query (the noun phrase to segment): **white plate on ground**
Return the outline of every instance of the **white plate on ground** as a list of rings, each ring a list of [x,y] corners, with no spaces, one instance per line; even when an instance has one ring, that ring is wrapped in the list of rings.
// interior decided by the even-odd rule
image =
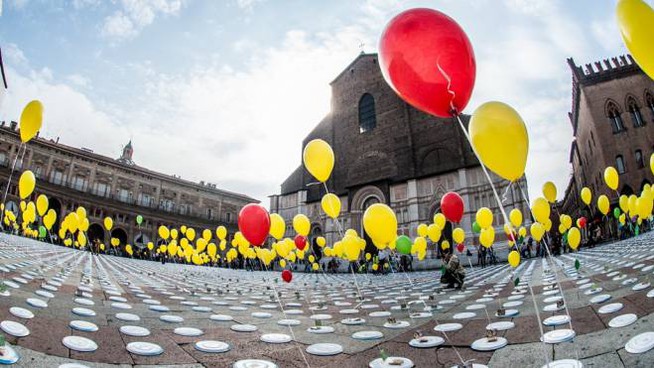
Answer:
[[[437,325],[433,328],[435,331],[442,332],[448,332],[460,330],[463,327],[462,324],[456,323],[443,323]]]
[[[91,310],[91,309],[79,307],[76,307],[72,309],[72,313],[80,316],[87,317],[92,317],[96,315],[95,311]]]
[[[128,322],[135,322],[140,321],[140,317],[138,315],[129,313],[117,313],[116,316],[117,319]]]
[[[365,323],[366,321],[365,319],[361,318],[347,318],[342,320],[341,319],[341,323],[345,325],[360,325]]]
[[[98,331],[98,326],[95,324],[91,322],[80,320],[74,320],[70,321],[69,326],[74,329],[81,331],[90,332],[94,332]]]
[[[496,317],[503,318],[507,318],[515,316],[519,314],[519,311],[515,309],[506,309],[505,312],[505,314],[501,316],[498,315],[496,311],[495,315]]]
[[[497,337],[497,340],[493,342],[489,342],[487,338],[485,337],[474,341],[471,345],[471,349],[479,351],[493,351],[502,348],[508,344],[508,340],[502,337]]]
[[[519,306],[523,304],[523,301],[511,301],[503,304],[503,307],[506,308],[510,308]]]
[[[162,321],[170,323],[180,323],[184,321],[184,320],[181,316],[171,315],[163,315],[158,318]]]
[[[7,320],[0,322],[0,328],[6,333],[16,337],[21,337],[28,336],[31,332],[23,324],[13,321]]]
[[[405,328],[410,326],[410,323],[406,321],[398,321],[395,323],[390,323],[388,322],[384,323],[383,327],[391,329],[398,329]]]
[[[549,304],[543,307],[543,311],[548,312],[552,312],[559,311],[564,309],[563,305],[559,307],[556,303],[552,303],[554,304]]]
[[[409,359],[401,357],[389,357],[385,360],[381,359],[383,358],[378,358],[374,360],[369,363],[369,368],[412,368],[416,365]],[[402,364],[390,364],[397,362]]]
[[[196,350],[207,353],[221,353],[229,351],[231,349],[230,345],[226,343],[221,341],[211,340],[203,340],[195,343],[194,346]]]
[[[563,359],[559,360],[553,361],[545,365],[541,367],[543,368],[583,368],[583,364],[579,361],[574,359]]]
[[[649,287],[650,285],[650,283],[648,282],[644,283],[644,281],[633,286],[632,289],[634,291],[640,291],[645,289]]]
[[[130,336],[141,337],[148,336],[150,335],[150,331],[146,328],[139,326],[126,325],[119,328],[120,332],[126,335]]]
[[[625,314],[617,316],[612,319],[608,322],[609,327],[617,328],[622,327],[628,326],[637,321],[637,317],[638,318],[636,314],[630,314]]]
[[[29,298],[26,300],[27,304],[28,304],[34,307],[41,308],[47,308],[48,306],[47,302],[44,301],[44,300],[36,298]]]
[[[258,327],[250,324],[235,324],[230,327],[230,329],[236,332],[254,332],[258,330]]]
[[[232,368],[278,368],[278,366],[274,363],[268,361],[255,359],[245,359],[247,360],[242,360],[235,362]]]
[[[576,334],[573,330],[569,329],[558,329],[551,331],[547,332],[541,337],[541,341],[550,344],[554,344],[568,341],[573,339]]]
[[[494,322],[487,325],[486,327],[487,331],[489,329],[500,331],[507,330],[514,328],[515,326],[514,322],[508,321],[501,321],[497,322]]]
[[[29,310],[24,308],[18,307],[11,307],[9,310],[11,314],[17,317],[26,319],[30,319],[34,317],[34,314]]]
[[[90,352],[94,351],[98,349],[98,345],[92,340],[84,337],[78,336],[67,336],[62,339],[62,344],[68,348],[72,350],[83,352]]]
[[[654,296],[654,289],[651,290],[645,295],[649,298],[653,298]]]
[[[368,315],[371,317],[378,318],[383,318],[391,316],[391,313],[387,311],[377,311],[376,312],[372,312]]]
[[[332,333],[336,330],[333,327],[329,326],[313,326],[309,328],[308,327],[307,332],[318,334],[325,334]]]
[[[610,298],[611,300],[611,295],[607,294],[600,294],[602,295],[598,295],[590,299],[590,303],[596,304],[600,304],[609,300]]]
[[[543,320],[543,324],[547,326],[557,326],[569,323],[570,319],[570,317],[566,315],[556,315],[547,318]]]
[[[277,322],[278,325],[287,326],[296,326],[301,324],[301,321],[296,319],[282,319]]]
[[[469,305],[464,309],[472,311],[473,310],[480,310],[485,308],[486,306],[483,304],[471,304],[473,305]]]
[[[620,303],[611,303],[601,307],[598,309],[598,313],[603,314],[607,314],[614,313],[622,309],[624,304]]]
[[[153,356],[162,354],[165,351],[162,347],[156,344],[148,342],[132,342],[127,344],[126,348],[129,352],[137,355],[148,356]]]
[[[368,331],[360,331],[353,333],[351,337],[358,340],[371,340],[380,339],[384,337],[383,333],[379,331],[370,330]]]
[[[416,348],[430,348],[438,346],[444,343],[445,340],[441,337],[437,336],[423,336],[417,339],[413,339],[409,341],[409,345]]]
[[[637,354],[643,353],[648,351],[654,347],[654,332],[645,332],[631,338],[625,345],[625,350],[630,353]]]
[[[149,308],[150,310],[160,312],[169,312],[170,310],[171,309],[166,306],[160,305],[150,305]]]
[[[457,320],[474,318],[476,315],[476,313],[472,312],[463,312],[461,313],[453,314],[452,319]]]
[[[290,335],[279,333],[270,333],[268,334],[264,334],[260,336],[260,340],[267,343],[278,344],[287,343],[292,341],[292,339]]]
[[[0,357],[0,364],[6,365],[10,365],[15,363],[21,358],[18,354],[9,344],[5,344],[4,349],[5,349],[5,353],[4,355]]]
[[[174,333],[181,336],[193,337],[200,336],[205,333],[200,329],[191,327],[178,327],[173,330],[173,334]]]
[[[214,321],[225,322],[232,321],[233,319],[234,318],[230,315],[216,314],[210,316],[210,319]]]
[[[343,348],[340,344],[326,343],[318,343],[309,346],[306,348],[306,352],[313,355],[322,356],[330,356],[339,354],[343,352]]]

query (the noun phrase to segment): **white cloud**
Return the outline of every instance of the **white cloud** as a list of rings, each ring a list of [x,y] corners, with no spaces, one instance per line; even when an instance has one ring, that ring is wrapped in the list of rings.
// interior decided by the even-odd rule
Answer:
[[[102,35],[115,41],[119,41],[135,37],[144,28],[152,24],[157,16],[177,16],[182,8],[185,4],[185,0],[121,0],[122,9],[105,18],[101,31]]]
[[[253,11],[256,4],[259,3],[263,2],[265,0],[236,0],[237,6],[241,9],[246,11],[247,12],[251,12]]]

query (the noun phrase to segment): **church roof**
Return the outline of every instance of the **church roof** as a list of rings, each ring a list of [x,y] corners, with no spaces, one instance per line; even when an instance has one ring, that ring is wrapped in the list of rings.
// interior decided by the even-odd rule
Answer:
[[[330,82],[330,85],[334,84],[341,76],[360,60],[364,58],[377,58],[378,54],[376,53],[369,53],[361,52],[355,59],[336,76],[332,82]]]
[[[281,185],[281,195],[293,193],[304,189],[304,168],[302,164],[295,169]]]

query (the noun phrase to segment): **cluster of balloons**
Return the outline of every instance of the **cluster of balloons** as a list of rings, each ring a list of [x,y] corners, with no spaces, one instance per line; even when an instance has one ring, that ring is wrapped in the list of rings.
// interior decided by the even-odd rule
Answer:
[[[183,225],[178,229],[162,225],[157,229],[158,236],[162,243],[157,248],[155,252],[158,254],[167,254],[170,256],[176,256],[196,265],[201,265],[222,259],[217,250],[225,251],[227,248],[227,229],[223,226],[219,226],[215,229],[215,233],[217,244],[213,240],[214,231],[204,228],[198,236],[194,228]],[[233,248],[243,244],[250,246],[241,233],[236,233],[234,238],[231,243]],[[229,261],[233,260],[236,256],[233,252],[228,251],[224,256]],[[148,243],[147,248],[152,251],[155,247],[153,243]],[[112,219],[108,218],[104,220],[106,227],[107,221]]]

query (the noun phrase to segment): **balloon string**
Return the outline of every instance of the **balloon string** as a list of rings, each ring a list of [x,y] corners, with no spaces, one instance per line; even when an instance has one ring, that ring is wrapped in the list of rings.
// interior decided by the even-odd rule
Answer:
[[[310,365],[305,355],[303,350],[296,339],[293,329],[290,323],[286,323],[289,329],[293,339],[297,345],[296,345],[307,367],[310,368]],[[269,282],[273,290],[276,299],[280,307],[282,313],[284,317],[284,319],[288,319],[287,315],[282,302],[275,286],[271,279]],[[264,267],[268,273],[268,268],[264,261],[263,263]]]
[[[570,329],[573,330],[572,323],[572,319],[569,312],[567,302],[565,298],[565,294],[562,286],[558,276],[557,268],[557,264],[551,253],[549,249],[549,245],[546,239],[542,239],[549,259],[552,264],[553,269],[556,283],[560,291],[561,295],[564,305],[564,309],[569,321],[568,322]],[[520,186],[518,185],[519,190],[524,200],[531,209],[531,205],[529,200]],[[576,352],[576,346],[575,349]]]
[[[471,147],[473,152],[480,163],[480,165],[493,192],[498,205],[504,220],[505,224],[513,231],[513,227],[510,222],[503,206],[502,201],[489,174],[487,169],[473,145],[471,138],[460,117],[460,115],[456,114],[454,116],[459,123],[460,127],[468,141]]]
[[[528,287],[530,291],[531,297],[533,302],[539,328],[540,332],[542,338],[541,345],[543,348],[543,352],[545,357],[546,365],[548,368],[550,362],[548,353],[547,352],[547,345],[544,340],[544,332],[538,306],[535,297],[531,284],[528,281]]]
[[[455,106],[454,105],[454,99],[456,98],[456,94],[451,88],[452,81],[450,76],[444,71],[440,64],[440,56],[437,61],[437,67],[440,73],[443,75],[447,82],[447,91],[452,97],[450,100],[450,107],[452,111],[456,111],[457,110]]]
[[[4,221],[3,223],[4,218],[4,214],[6,209],[6,199],[8,195],[9,187],[10,187],[14,171],[15,171],[16,164],[18,160],[18,156],[20,156],[20,152],[21,148],[25,150],[26,150],[26,146],[25,143],[21,143],[16,153],[12,166],[5,191],[3,196],[2,203],[4,209],[5,210],[1,211],[0,218],[0,226],[4,227]],[[22,164],[22,158],[21,160],[21,166]]]

